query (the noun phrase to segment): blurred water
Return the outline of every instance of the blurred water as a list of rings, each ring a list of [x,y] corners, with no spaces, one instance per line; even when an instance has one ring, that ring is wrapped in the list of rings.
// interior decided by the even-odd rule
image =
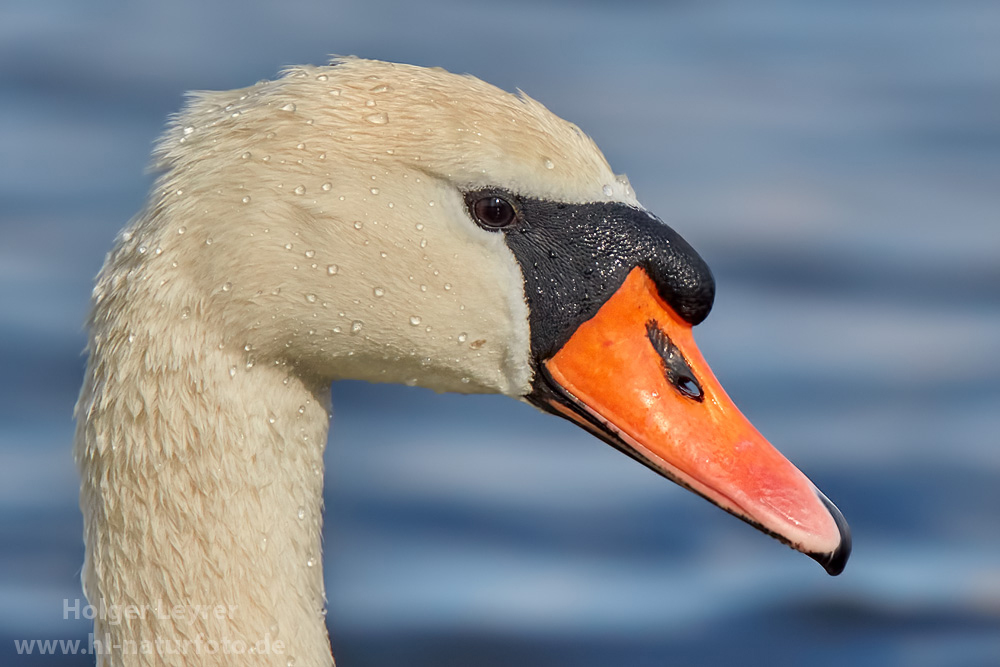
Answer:
[[[520,87],[593,135],[618,171],[627,171],[644,204],[672,223],[712,265],[720,285],[715,311],[698,332],[703,352],[752,421],[839,504],[855,530],[855,558],[837,579],[573,428],[505,398],[436,396],[420,390],[345,383],[334,387],[335,420],[327,460],[326,574],[335,652],[342,665],[727,665],[1000,665],[1000,446],[1000,6],[993,2],[603,2],[426,3],[296,0],[264,6],[235,2],[132,3],[11,0],[0,9],[0,357],[0,655],[12,655],[12,638],[85,638],[86,624],[62,619],[62,599],[80,597],[81,532],[71,454],[71,409],[82,374],[83,321],[91,281],[114,234],[141,205],[150,179],[142,173],[151,143],[186,89],[241,87],[296,62],[322,63],[330,51],[466,70],[509,90]],[[57,656],[16,664],[87,665],[80,657]]]

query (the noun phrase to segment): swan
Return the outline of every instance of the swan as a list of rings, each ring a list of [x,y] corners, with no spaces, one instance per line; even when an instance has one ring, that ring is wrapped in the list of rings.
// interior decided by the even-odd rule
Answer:
[[[78,403],[74,453],[80,473],[86,550],[81,582],[95,613],[94,652],[100,665],[332,665],[321,563],[323,456],[330,416],[329,384],[340,377],[423,386],[438,391],[505,394],[572,421],[638,461],[817,561],[832,575],[842,571],[850,551],[850,535],[841,513],[755,430],[727,397],[695,345],[691,329],[708,315],[716,289],[708,266],[676,232],[641,206],[625,178],[614,174],[592,139],[524,94],[509,94],[468,75],[356,58],[340,58],[325,66],[301,66],[242,90],[193,93],[154,150],[157,178],[145,209],[118,235],[93,288],[85,379]]]

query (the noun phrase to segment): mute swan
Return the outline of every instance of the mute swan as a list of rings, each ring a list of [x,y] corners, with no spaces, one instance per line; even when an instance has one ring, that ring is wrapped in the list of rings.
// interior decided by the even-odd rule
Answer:
[[[322,456],[327,437],[330,381],[340,378],[413,384],[441,391],[503,393],[569,419],[640,462],[839,573],[851,551],[849,533],[840,512],[743,418],[719,385],[695,346],[690,331],[711,309],[715,285],[706,264],[679,235],[640,206],[624,177],[616,177],[591,139],[529,98],[503,92],[468,75],[351,58],[323,67],[294,67],[277,80],[234,91],[195,93],[155,150],[159,176],[146,209],[118,236],[94,287],[86,377],[77,408],[76,458],[81,472],[86,555],[82,576],[85,593],[97,610],[95,645],[99,664],[331,665],[321,563]]]

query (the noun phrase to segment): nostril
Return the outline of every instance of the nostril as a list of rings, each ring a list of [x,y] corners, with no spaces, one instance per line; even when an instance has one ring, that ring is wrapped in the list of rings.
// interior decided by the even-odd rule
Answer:
[[[679,377],[674,385],[679,392],[691,398],[700,400],[702,397],[702,393],[701,388],[693,377]]]
[[[680,351],[672,342],[656,321],[651,319],[646,324],[647,335],[653,348],[661,358],[663,370],[667,380],[681,395],[699,402],[704,401],[704,393],[696,377]]]

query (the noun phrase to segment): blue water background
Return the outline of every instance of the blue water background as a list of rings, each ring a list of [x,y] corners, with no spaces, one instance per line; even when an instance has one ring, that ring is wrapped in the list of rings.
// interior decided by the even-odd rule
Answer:
[[[855,555],[839,579],[569,425],[501,397],[440,396],[414,389],[343,382],[333,388],[335,414],[327,460],[326,576],[334,651],[340,665],[739,665],[1000,666],[1000,4],[992,1],[806,2],[787,0],[696,2],[425,1],[146,2],[7,0],[0,8],[0,649],[2,664],[84,665],[82,657],[13,658],[13,638],[86,638],[87,623],[63,619],[63,600],[81,598],[78,580],[83,554],[75,472],[70,455],[73,403],[82,376],[85,314],[91,283],[114,234],[141,205],[152,178],[143,172],[154,138],[187,89],[243,87],[293,63],[323,63],[330,53],[355,54],[470,72],[509,90],[521,88],[594,136],[616,170],[628,173],[642,201],[681,232],[711,264],[720,286],[715,311],[697,331],[702,350],[731,394],[764,433],[841,507],[854,529]]]

